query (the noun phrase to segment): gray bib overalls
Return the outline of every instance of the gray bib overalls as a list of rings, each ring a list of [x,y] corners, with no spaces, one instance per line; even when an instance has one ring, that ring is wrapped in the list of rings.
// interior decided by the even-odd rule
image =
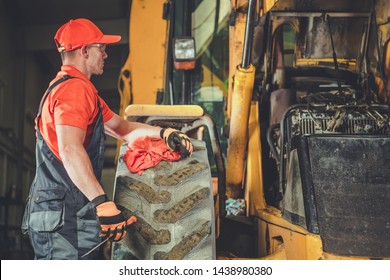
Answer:
[[[29,234],[29,238],[33,248],[36,259],[81,259],[82,255],[101,242],[99,235],[100,229],[92,203],[82,194],[69,177],[62,163],[49,148],[42,136],[38,126],[37,131],[36,158],[36,172],[34,180],[31,186],[22,224],[22,231]],[[101,106],[98,102],[99,111],[92,138],[87,148],[87,152],[92,164],[96,178],[100,182],[104,158],[104,143],[105,137]],[[51,90],[60,83],[73,77],[65,76],[50,86],[41,101],[37,118],[41,116],[43,103]],[[88,260],[97,258],[97,250],[87,256]]]

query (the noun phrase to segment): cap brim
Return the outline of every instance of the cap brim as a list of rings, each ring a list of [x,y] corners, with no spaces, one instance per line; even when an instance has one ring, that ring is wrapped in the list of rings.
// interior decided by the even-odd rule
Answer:
[[[95,43],[110,44],[111,44],[119,42],[121,40],[121,36],[117,35],[103,35],[103,37],[97,42]]]

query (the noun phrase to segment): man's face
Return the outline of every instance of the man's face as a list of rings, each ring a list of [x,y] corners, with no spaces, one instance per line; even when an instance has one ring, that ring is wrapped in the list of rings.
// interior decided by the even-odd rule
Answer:
[[[90,44],[88,45],[87,46],[88,52],[88,56],[87,65],[92,76],[93,75],[99,75],[103,74],[104,62],[104,61],[108,56],[105,50],[107,45],[103,44]]]

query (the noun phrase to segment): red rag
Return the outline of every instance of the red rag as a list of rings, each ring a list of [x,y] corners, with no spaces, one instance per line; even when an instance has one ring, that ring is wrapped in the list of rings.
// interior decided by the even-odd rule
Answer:
[[[137,173],[141,175],[143,171],[149,168],[156,166],[161,160],[170,161],[175,161],[180,159],[180,153],[171,151],[163,139],[159,138],[151,137],[147,136],[145,137],[141,137],[136,139],[132,144],[127,146],[127,150],[123,158],[126,165],[130,172]]]

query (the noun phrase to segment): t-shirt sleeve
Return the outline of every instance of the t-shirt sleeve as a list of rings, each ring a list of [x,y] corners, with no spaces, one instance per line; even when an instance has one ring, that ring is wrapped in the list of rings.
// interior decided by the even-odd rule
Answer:
[[[52,108],[54,115],[55,124],[68,125],[78,127],[86,131],[89,121],[93,118],[93,114],[96,100],[93,95],[88,93],[87,89],[81,83],[73,82],[72,81],[57,89],[55,96],[55,100],[52,104]]]

